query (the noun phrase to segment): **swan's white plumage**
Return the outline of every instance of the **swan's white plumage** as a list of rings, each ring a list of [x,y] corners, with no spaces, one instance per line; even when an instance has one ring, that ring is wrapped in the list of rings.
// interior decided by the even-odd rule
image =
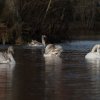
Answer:
[[[9,61],[6,55],[6,53],[2,52],[0,52],[0,63],[8,63]]]
[[[92,48],[91,52],[87,53],[88,54],[84,57],[87,59],[100,59],[100,45],[98,44],[96,45]]]
[[[7,51],[8,52],[0,52],[0,64],[12,63],[15,64],[15,61],[12,55],[13,51],[14,53],[12,46],[10,46]]]
[[[41,43],[35,40],[32,40],[29,44],[28,42],[28,46],[33,47],[43,47],[43,43]]]
[[[45,57],[50,56],[60,56],[60,55],[63,50],[61,46],[60,45],[48,44],[45,49],[44,57],[45,55]]]
[[[96,53],[91,52],[89,53],[84,57],[87,59],[100,59],[100,54],[95,52]]]
[[[59,56],[63,50],[61,46],[52,44],[51,44],[47,45],[47,47],[45,49],[45,54],[43,55],[48,56],[53,56],[51,55]]]

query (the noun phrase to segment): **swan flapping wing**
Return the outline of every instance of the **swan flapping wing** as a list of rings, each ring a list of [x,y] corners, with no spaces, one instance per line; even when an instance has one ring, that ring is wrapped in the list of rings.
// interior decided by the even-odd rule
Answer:
[[[50,54],[53,55],[60,55],[63,50],[61,46],[59,45],[50,44],[46,46],[45,50],[45,54],[49,54],[50,56]]]
[[[45,49],[45,53],[47,54],[53,50],[54,48],[55,50],[54,46],[55,48],[54,44],[50,44],[48,45],[47,45]]]

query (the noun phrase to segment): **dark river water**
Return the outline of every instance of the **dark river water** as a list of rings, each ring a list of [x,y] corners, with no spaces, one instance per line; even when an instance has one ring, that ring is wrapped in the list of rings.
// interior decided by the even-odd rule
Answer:
[[[13,55],[16,61],[16,65],[14,65],[0,64],[0,100],[100,100],[100,61],[98,60],[85,60],[85,56],[91,49],[94,44],[100,43],[100,41],[73,41],[75,42],[67,43],[62,43],[61,45],[63,46],[64,50],[61,56],[62,57],[45,58],[43,57],[43,53],[42,49],[36,48],[29,48],[25,46],[14,46],[14,48],[15,54]],[[3,47],[4,46],[0,46],[2,49]]]

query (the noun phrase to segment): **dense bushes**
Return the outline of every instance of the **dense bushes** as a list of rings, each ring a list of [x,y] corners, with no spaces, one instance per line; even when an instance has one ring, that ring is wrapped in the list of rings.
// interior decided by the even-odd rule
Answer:
[[[0,21],[6,24],[8,28],[8,34],[9,36],[9,32],[11,37],[11,33],[14,40],[15,40],[19,38],[20,37],[25,41],[29,41],[33,38],[38,38],[36,39],[40,40],[41,34],[45,34],[49,36],[49,37],[53,39],[49,39],[52,40],[58,40],[67,39],[71,38],[76,35],[90,35],[96,31],[96,27],[100,27],[98,25],[99,20],[100,22],[99,14],[100,16],[99,5],[99,0],[57,0],[5,0],[5,4],[2,8]],[[16,35],[13,35],[14,34]]]

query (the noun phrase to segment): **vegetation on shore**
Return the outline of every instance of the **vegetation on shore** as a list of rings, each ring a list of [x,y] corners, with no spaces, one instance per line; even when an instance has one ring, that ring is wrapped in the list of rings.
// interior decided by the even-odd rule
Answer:
[[[0,39],[3,44],[5,44],[5,42],[14,43],[23,43],[31,41],[31,39],[36,39],[40,41],[41,41],[41,35],[44,34],[48,36],[52,43],[54,41],[57,42],[61,42],[61,40],[79,39],[86,38],[90,36],[91,37],[95,35],[100,37],[100,30],[99,26],[100,22],[100,4],[99,0],[1,0],[0,3]]]

